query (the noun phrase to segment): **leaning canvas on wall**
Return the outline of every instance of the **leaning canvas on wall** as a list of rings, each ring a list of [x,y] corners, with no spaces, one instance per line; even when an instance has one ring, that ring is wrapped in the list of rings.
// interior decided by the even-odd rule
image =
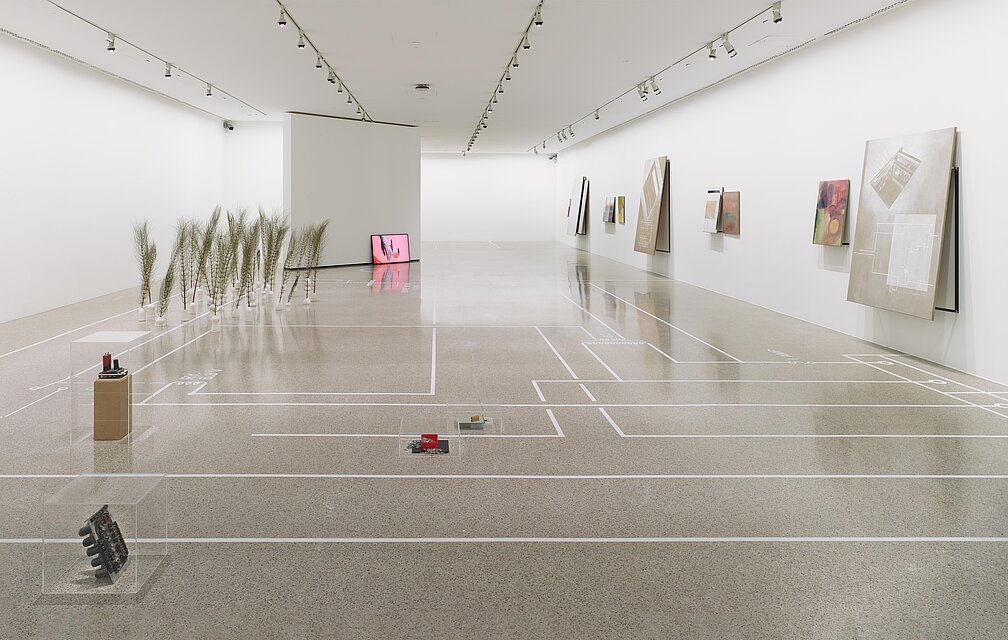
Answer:
[[[708,190],[705,210],[704,227],[704,231],[710,233],[717,233],[720,228],[723,188],[713,188]]]
[[[668,228],[668,187],[666,183],[668,172],[668,159],[664,156],[646,161],[645,175],[638,215],[634,250],[640,252],[653,255],[656,250],[669,251]]]
[[[617,220],[619,224],[625,224],[625,196],[620,195],[616,199],[616,214]]]
[[[584,179],[579,214],[579,219],[577,231],[577,235],[587,235],[587,228],[589,205],[590,182],[586,176]]]
[[[569,204],[567,214],[567,235],[577,235],[579,227],[586,180],[585,176],[575,179]]]
[[[613,223],[615,220],[615,198],[607,198],[603,213],[603,223]]]
[[[833,246],[841,246],[844,241],[848,208],[850,181],[846,180],[820,181],[813,237],[813,244]]]
[[[937,284],[956,142],[956,128],[900,137],[869,141],[866,146],[862,185],[854,239],[848,293],[849,301],[933,320]]]
[[[725,192],[722,198],[721,231],[726,234],[733,235],[740,235],[740,192]]]

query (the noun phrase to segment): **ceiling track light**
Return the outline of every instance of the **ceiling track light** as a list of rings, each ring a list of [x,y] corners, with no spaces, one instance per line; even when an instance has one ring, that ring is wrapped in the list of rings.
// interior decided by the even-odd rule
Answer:
[[[775,2],[772,8],[773,16],[772,20],[774,24],[778,24],[782,22],[782,14],[781,10],[782,6],[782,2],[778,1],[779,2]]]
[[[728,38],[728,34],[727,33],[722,36],[721,42],[722,46],[731,58],[736,57],[737,53],[736,49],[732,46]]]
[[[303,32],[299,32],[299,39],[297,44],[297,48],[302,49],[306,48],[305,47],[304,35]]]
[[[113,53],[116,51],[115,40],[115,35],[110,32],[107,35],[107,50],[109,53]]]
[[[653,76],[650,80],[650,84],[652,92],[656,95],[661,95],[661,90],[657,84],[655,79]]]
[[[347,104],[352,104],[352,96],[351,96],[348,91]]]
[[[544,0],[538,0],[531,20],[526,27],[505,66],[504,71],[493,91],[481,117],[475,128],[469,144],[470,148],[474,144],[480,132],[487,129],[490,116],[494,111],[494,106],[499,103],[499,96],[505,92],[504,88],[513,78],[511,70],[520,67],[519,55],[523,50],[528,51],[531,47],[530,38],[531,25],[542,26],[543,22],[541,12]],[[557,133],[558,139],[562,138],[560,134],[567,135],[561,131]],[[545,150],[545,141],[543,145]]]
[[[600,118],[600,114],[598,108],[594,113],[594,118],[595,120],[599,120]]]
[[[341,80],[338,83],[338,93],[343,93],[344,91],[344,86]]]
[[[315,65],[316,69],[322,69],[323,67],[323,61],[321,55],[317,55],[317,60]]]
[[[537,155],[539,154],[538,147],[534,147],[533,150],[536,156]]]
[[[569,126],[568,129],[571,138],[575,136],[575,133],[572,126]]]
[[[643,83],[637,85],[637,90],[639,97],[641,101],[645,101],[648,99],[646,91]]]
[[[212,94],[212,85],[208,83],[207,82],[206,89],[206,96],[211,98]]]
[[[716,48],[713,42],[708,44],[708,59],[711,61],[716,61],[717,55]]]
[[[171,63],[166,63],[164,75],[165,78],[171,78],[172,76],[172,67]]]
[[[279,19],[277,25],[282,28],[287,26],[286,12],[285,9],[281,7]]]
[[[563,141],[563,139],[560,132],[558,132],[556,136],[558,141],[562,143]]]
[[[332,68],[330,67],[328,71],[328,76],[327,81],[330,83],[335,84],[336,82],[336,76]]]

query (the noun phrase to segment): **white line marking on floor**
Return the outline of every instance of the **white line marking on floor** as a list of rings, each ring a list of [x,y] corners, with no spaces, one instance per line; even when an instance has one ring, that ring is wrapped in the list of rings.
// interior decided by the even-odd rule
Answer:
[[[647,343],[650,347],[669,360],[675,363],[679,362],[673,358],[668,354],[651,343]]]
[[[607,324],[589,311],[571,298],[563,294],[560,294],[561,297],[567,300],[576,306],[589,316],[596,320],[612,333],[622,340],[625,340],[624,336],[613,329]]]
[[[615,422],[608,413],[602,406],[598,408],[599,411],[614,429],[620,437],[625,438],[626,435]]]
[[[4,418],[8,418],[13,415],[38,403],[43,401],[52,396],[63,391],[67,390],[67,387],[60,387],[54,391],[23,406],[1,417]]]
[[[597,400],[583,383],[579,384],[579,385],[581,389],[592,402],[597,402]]]
[[[168,357],[212,332],[210,330],[205,332],[159,357],[147,364],[134,371],[133,374],[135,375],[152,366],[158,362]]]
[[[372,474],[346,473],[267,473],[248,472],[219,473],[180,473],[150,474],[128,473],[114,474],[0,474],[0,480],[70,479],[80,477],[162,477],[176,479],[296,479],[312,480],[367,479],[412,480],[455,480],[462,479],[485,480],[895,480],[976,480],[980,481],[997,480],[1008,480],[1008,474],[400,474],[376,473]],[[562,430],[557,434],[563,436]]]
[[[492,246],[498,249],[501,249],[502,247],[494,242],[492,241],[488,241]]]
[[[913,384],[913,381],[905,380],[848,380],[836,379],[830,380],[782,379],[736,380],[724,379],[675,379],[653,380],[628,380],[624,379],[618,380],[607,379],[591,380],[581,379],[579,380],[535,380],[539,383],[551,383],[566,384],[583,382],[588,383],[621,383],[648,384],[748,384],[754,383],[759,384],[851,384],[876,384],[897,385]]]
[[[436,387],[436,364],[437,342],[437,329],[435,326],[432,330],[431,364],[430,395],[434,396]]]
[[[1008,543],[1008,537],[942,536],[938,537],[882,536],[833,537],[821,536],[733,536],[711,537],[469,537],[371,537],[349,538],[321,537],[214,537],[140,538],[141,543],[191,544],[432,544],[683,544],[932,544],[983,544]],[[0,544],[42,544],[42,538],[2,538]],[[62,539],[55,542],[78,543],[78,539]]]
[[[918,408],[959,409],[979,409],[1001,406],[997,404],[987,405],[961,404],[854,404],[838,403],[834,404],[818,403],[606,403],[602,406],[613,408],[794,408],[844,408],[895,409]],[[479,402],[446,404],[440,403],[316,402],[152,402],[145,406],[180,407],[218,406],[222,407],[253,406],[276,407],[298,406],[335,407],[414,407],[419,408],[470,407],[479,405]],[[548,407],[559,408],[571,408],[592,407],[596,405],[580,403],[550,403]],[[519,408],[539,407],[543,405],[523,403],[500,403],[500,407]]]
[[[572,378],[577,379],[578,377],[574,371],[541,330],[538,326],[535,329],[546,343],[550,349],[569,373],[571,374]]]
[[[547,414],[551,421],[558,436],[562,438],[565,437],[564,433],[561,428],[552,410],[547,408]]]
[[[177,385],[177,382],[169,382],[151,394],[146,397],[146,398],[137,404],[144,405],[150,400],[157,396],[164,391],[172,387]]]
[[[914,384],[925,389],[927,389],[946,397],[973,407],[980,408],[987,412],[1008,419],[1008,415],[999,412],[988,406],[976,404],[964,398],[957,397],[944,391],[930,387],[926,384],[922,382],[916,381],[896,373],[890,369],[886,369],[869,362],[861,361],[865,365]],[[904,366],[929,375],[933,375],[928,372],[913,366],[900,362],[896,362],[896,366]],[[960,384],[968,389],[976,390],[968,385]],[[859,357],[877,357],[875,356],[856,356]],[[846,357],[852,357],[845,354],[843,355]]]
[[[541,402],[545,402],[545,398],[537,381],[533,380],[531,382],[537,395]]]
[[[587,335],[588,335],[591,340],[597,340],[597,337],[590,332],[589,332],[587,328],[583,326],[580,326],[580,329]]]
[[[343,433],[252,433],[250,437],[271,438],[393,438],[406,437],[419,438],[422,434],[365,434]],[[525,438],[554,438],[558,436],[551,434],[459,434],[463,438],[502,438],[506,439]]]
[[[111,316],[107,318],[90,323],[31,344],[8,352],[0,355],[0,359],[20,352],[73,333],[131,313],[136,313],[137,309],[131,309],[131,310]],[[174,294],[172,297],[178,296],[180,294]]]
[[[614,298],[623,302],[629,306],[648,316],[695,340],[720,353],[737,362],[742,362],[737,358],[690,333],[678,327],[663,319],[640,308],[626,300],[593,283],[588,283],[593,287]]]
[[[615,371],[610,368],[598,354],[593,351],[586,343],[581,343],[584,348],[614,377],[615,381],[621,382],[623,381]]]

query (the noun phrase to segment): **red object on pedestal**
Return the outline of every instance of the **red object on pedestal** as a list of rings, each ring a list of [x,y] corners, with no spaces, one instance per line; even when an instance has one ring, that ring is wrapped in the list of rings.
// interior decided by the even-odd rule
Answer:
[[[421,434],[420,441],[420,448],[423,450],[438,449],[438,434]]]

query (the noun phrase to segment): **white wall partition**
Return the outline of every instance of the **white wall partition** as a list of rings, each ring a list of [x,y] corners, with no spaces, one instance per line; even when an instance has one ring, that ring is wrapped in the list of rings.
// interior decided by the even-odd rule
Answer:
[[[425,241],[553,241],[555,236],[552,217],[555,182],[555,164],[543,156],[524,154],[472,154],[465,158],[457,154],[423,154],[422,159],[422,230]]]
[[[138,276],[132,252],[132,225],[136,219],[150,218],[162,256],[168,253],[176,219],[182,215],[207,215],[219,200],[224,139],[221,120],[94,71],[14,39],[0,35],[0,74],[6,89],[0,102],[0,119],[6,124],[0,149],[0,213],[3,223],[0,269],[4,275],[4,300],[0,307],[1,322],[138,285]]]
[[[261,205],[267,212],[283,208],[283,126],[281,122],[236,122],[233,131],[226,131],[224,138],[225,142],[224,151],[222,206],[233,210],[244,207],[254,214]]]
[[[370,235],[375,234],[409,233],[411,258],[420,259],[420,138],[418,130],[408,126],[363,122],[341,118],[287,113],[284,117],[284,209],[290,212],[292,227],[315,223],[327,218],[332,221],[327,248],[322,260],[323,265],[371,263]]]
[[[579,144],[560,154],[553,219],[558,239],[632,265],[674,275],[677,279],[979,375],[1008,382],[1008,306],[1002,184],[1008,142],[1008,93],[992,79],[1004,55],[998,38],[977,37],[989,26],[1008,23],[1008,4],[1000,0],[917,0],[912,4],[649,116]],[[962,171],[962,314],[939,313],[933,322],[845,302],[851,249],[811,245],[817,183],[821,180],[851,178],[851,225],[855,222],[865,140],[959,126],[958,163]],[[671,161],[673,261],[663,264],[633,252],[633,235],[645,159],[667,154]],[[702,231],[705,191],[713,186],[742,192],[741,237],[710,236]],[[573,240],[565,236],[563,215],[572,177],[586,175],[592,180],[591,229],[589,238]],[[627,194],[627,225],[607,229],[599,222],[605,195]]]

